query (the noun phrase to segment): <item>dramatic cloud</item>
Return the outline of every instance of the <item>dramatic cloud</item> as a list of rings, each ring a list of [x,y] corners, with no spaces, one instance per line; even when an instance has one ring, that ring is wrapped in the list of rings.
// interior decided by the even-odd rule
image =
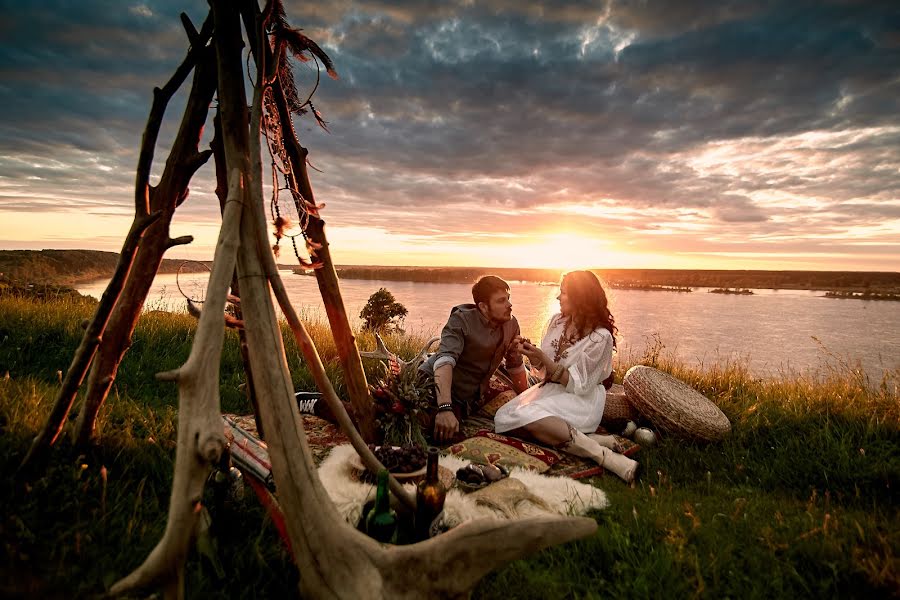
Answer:
[[[400,250],[407,263],[529,264],[531,250],[569,244],[601,266],[898,269],[900,250],[900,8],[896,2],[805,1],[535,2],[507,0],[432,2],[396,1],[286,3],[288,17],[332,56],[341,79],[323,78],[313,101],[329,122],[329,135],[307,118],[296,120],[298,134],[310,149],[317,200],[324,202],[335,254],[343,262],[394,263]],[[205,1],[3,3],[4,22],[0,27],[0,153],[0,246],[55,247],[54,239],[77,235],[49,230],[46,213],[116,216],[127,226],[136,154],[154,87],[164,83],[185,54],[186,42],[177,14],[185,10],[199,28],[208,10]],[[195,252],[209,254],[217,213],[210,166],[193,181],[192,195],[175,216],[179,234],[202,230]],[[154,172],[159,172],[185,101],[182,94],[173,101],[160,140]],[[316,82],[315,64],[297,64],[296,79],[305,92]],[[87,226],[82,246],[114,249],[118,244],[110,236],[101,241]]]

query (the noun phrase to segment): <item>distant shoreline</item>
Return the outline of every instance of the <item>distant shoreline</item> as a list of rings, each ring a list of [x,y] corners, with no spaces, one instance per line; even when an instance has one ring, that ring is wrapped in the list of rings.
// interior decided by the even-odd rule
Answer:
[[[654,291],[685,292],[691,288],[734,289],[779,289],[844,292],[849,293],[900,294],[900,273],[884,272],[763,271],[737,270],[591,269],[612,288]],[[340,279],[360,279],[423,283],[471,283],[484,274],[494,274],[510,281],[519,281],[542,284],[558,282],[562,271],[549,269],[446,267],[340,266],[335,268]],[[296,274],[312,276],[313,274],[298,267],[293,269]]]
[[[900,294],[900,273],[894,272],[722,270],[657,269],[591,269],[613,288],[676,292],[694,288],[785,289],[841,292],[844,297]],[[0,277],[13,282],[72,286],[112,276],[118,259],[117,253],[89,250],[2,250],[0,254]],[[341,279],[362,279],[424,283],[471,283],[484,274],[495,274],[509,281],[555,284],[563,271],[557,269],[458,267],[372,266],[346,265],[335,267]],[[164,259],[159,273],[176,273],[180,269],[195,272],[207,269],[211,262],[180,259]],[[300,274],[312,275],[295,266],[279,265],[279,269],[288,269]]]

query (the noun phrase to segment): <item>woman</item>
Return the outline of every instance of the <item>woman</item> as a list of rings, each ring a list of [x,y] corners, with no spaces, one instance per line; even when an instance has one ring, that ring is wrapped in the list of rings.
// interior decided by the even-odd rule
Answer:
[[[531,438],[575,455],[592,459],[627,482],[633,481],[638,466],[637,462],[613,451],[615,445],[613,436],[585,435],[595,431],[601,420],[605,405],[606,391],[602,383],[611,373],[616,330],[603,287],[595,274],[589,271],[574,271],[562,276],[559,298],[561,312],[551,318],[539,348],[523,337],[516,340],[521,346],[521,351],[532,363],[543,371],[544,380],[503,405],[495,415],[496,432]]]

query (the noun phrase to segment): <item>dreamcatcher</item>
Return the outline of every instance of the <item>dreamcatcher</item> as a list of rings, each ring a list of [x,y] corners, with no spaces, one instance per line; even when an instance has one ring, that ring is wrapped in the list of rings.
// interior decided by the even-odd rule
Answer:
[[[271,159],[272,183],[272,194],[270,209],[276,241],[272,250],[278,257],[282,238],[290,240],[293,251],[300,265],[308,270],[323,266],[315,257],[321,246],[309,237],[308,228],[311,218],[320,219],[319,212],[324,206],[304,197],[300,190],[299,179],[302,175],[296,172],[284,141],[286,135],[295,136],[291,116],[280,114],[273,87],[267,85],[263,95],[262,127]],[[299,31],[289,26],[280,6],[276,3],[269,30],[273,53],[278,59],[276,74],[287,111],[299,115],[311,113],[321,127],[327,131],[327,124],[311,102],[319,84],[320,76],[320,59],[330,76],[337,77],[331,61],[318,45]],[[289,54],[304,64],[312,60],[315,65],[316,80],[312,90],[305,100],[300,99],[294,78]],[[301,255],[300,242],[309,258]],[[288,124],[292,131],[284,131],[283,124]]]

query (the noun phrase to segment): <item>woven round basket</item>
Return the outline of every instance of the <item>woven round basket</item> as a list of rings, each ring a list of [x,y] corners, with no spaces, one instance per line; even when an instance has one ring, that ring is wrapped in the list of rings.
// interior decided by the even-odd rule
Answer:
[[[625,388],[619,384],[614,384],[606,394],[606,399],[603,413],[601,423],[607,423],[611,421],[636,421],[640,415],[634,405],[630,402],[626,396]]]
[[[668,374],[651,367],[639,365],[629,369],[624,378],[624,387],[629,401],[660,430],[685,438],[709,442],[722,440],[731,430],[730,422],[721,410],[707,398],[683,382]]]

